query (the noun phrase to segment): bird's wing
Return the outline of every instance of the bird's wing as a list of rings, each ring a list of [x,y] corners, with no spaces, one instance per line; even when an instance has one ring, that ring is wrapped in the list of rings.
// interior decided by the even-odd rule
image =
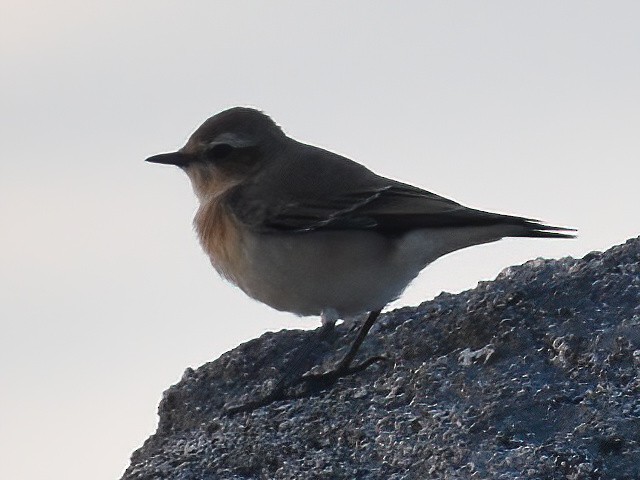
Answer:
[[[228,207],[239,222],[255,231],[266,232],[304,232],[324,230],[372,230],[388,234],[400,234],[414,229],[477,226],[501,224],[521,226],[533,236],[563,236],[547,230],[561,230],[554,227],[547,227],[534,220],[491,213],[465,207],[453,201],[419,188],[379,176],[357,163],[340,156],[315,147],[298,144],[297,156],[288,155],[286,161],[279,162],[249,183],[236,188],[227,199]]]

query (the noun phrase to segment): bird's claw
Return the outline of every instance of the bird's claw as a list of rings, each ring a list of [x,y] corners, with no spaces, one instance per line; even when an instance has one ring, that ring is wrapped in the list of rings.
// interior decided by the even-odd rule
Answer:
[[[224,406],[221,416],[226,416],[244,412],[250,412],[278,401],[301,398],[311,394],[319,392],[334,385],[339,379],[359,372],[364,370],[374,363],[389,361],[388,357],[379,355],[370,357],[363,361],[353,366],[339,366],[333,370],[321,373],[305,374],[295,381],[283,388],[277,388],[265,396],[259,399],[250,401],[243,404]],[[300,384],[305,384],[306,388],[302,392],[293,390],[290,394],[287,391]]]

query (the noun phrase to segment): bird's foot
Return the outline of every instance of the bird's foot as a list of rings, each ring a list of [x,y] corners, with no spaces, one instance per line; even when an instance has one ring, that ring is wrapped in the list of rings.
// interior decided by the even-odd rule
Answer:
[[[386,361],[389,359],[384,356],[373,356],[355,365],[344,364],[341,362],[335,369],[321,373],[307,373],[302,376],[296,384],[303,383],[306,385],[306,391],[310,393],[318,392],[334,385],[338,380],[342,378],[364,370],[374,363],[381,361]]]
[[[237,413],[250,412],[262,407],[267,406],[278,401],[289,400],[311,396],[331,387],[340,379],[364,370],[374,363],[378,362],[387,361],[389,357],[381,356],[373,356],[353,366],[344,364],[340,362],[337,367],[332,370],[321,373],[306,373],[295,380],[283,386],[277,386],[268,394],[260,398],[242,404],[230,405],[226,405],[223,409],[222,416],[232,415]],[[294,388],[302,384],[304,388]]]
[[[252,411],[277,401],[305,397],[321,391],[334,385],[339,379],[361,371],[377,361],[387,360],[382,356],[373,356],[362,362],[352,366],[353,361],[364,339],[380,314],[380,310],[370,312],[370,313],[358,332],[355,339],[348,351],[333,370],[318,374],[306,373],[302,375],[290,377],[290,373],[298,369],[300,364],[298,360],[302,357],[308,357],[310,352],[314,350],[316,345],[334,331],[332,322],[325,324],[317,336],[316,341],[308,345],[297,355],[293,362],[293,367],[287,368],[288,372],[280,380],[269,394],[262,398],[239,405],[233,405],[223,409],[223,415]],[[303,383],[306,388],[299,389],[295,387]]]

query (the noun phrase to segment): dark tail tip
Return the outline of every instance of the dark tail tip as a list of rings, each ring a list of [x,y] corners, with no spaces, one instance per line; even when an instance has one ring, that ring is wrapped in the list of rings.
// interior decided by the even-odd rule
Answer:
[[[576,238],[577,234],[567,233],[564,232],[577,232],[577,229],[566,227],[560,227],[547,225],[537,220],[529,219],[525,219],[522,226],[526,229],[519,234],[513,235],[519,237],[542,238],[563,238],[567,239],[572,238]]]

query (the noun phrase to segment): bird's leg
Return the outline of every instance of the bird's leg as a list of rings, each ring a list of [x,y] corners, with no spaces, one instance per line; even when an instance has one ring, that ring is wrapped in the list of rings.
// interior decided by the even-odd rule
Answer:
[[[273,391],[283,391],[288,388],[299,383],[299,380],[308,369],[311,368],[310,362],[313,358],[314,354],[322,344],[326,340],[335,332],[335,322],[324,323],[318,332],[311,340],[304,343],[298,350],[293,358],[287,363],[283,369],[283,373],[274,387]]]
[[[311,391],[317,391],[331,386],[341,378],[363,370],[377,361],[387,360],[382,356],[373,356],[351,367],[351,365],[362,343],[380,314],[380,310],[371,312],[359,331],[349,350],[337,364],[334,369],[324,373],[300,375],[302,361],[307,360],[311,354],[328,336],[334,330],[333,323],[325,323],[316,337],[315,341],[307,343],[289,363],[285,373],[271,391],[264,397],[239,405],[233,405],[225,408],[223,414],[230,414],[251,411],[277,401],[304,396],[304,394],[287,394],[288,389],[305,382]],[[297,374],[294,378],[293,373]]]
[[[373,356],[351,367],[351,365],[361,345],[380,314],[380,310],[370,312],[366,320],[360,329],[348,352],[344,356],[337,364],[335,368],[327,372],[316,374],[305,374],[291,386],[303,382],[308,384],[311,389],[318,390],[333,385],[338,379],[363,370],[375,362],[386,360],[385,356]]]
[[[227,406],[224,410],[224,414],[230,414],[242,412],[251,411],[279,400],[294,398],[292,395],[287,395],[287,389],[300,383],[304,372],[310,367],[309,362],[313,357],[314,353],[331,334],[335,332],[335,322],[327,321],[323,321],[322,327],[309,341],[305,341],[303,345],[298,350],[290,361],[286,363],[283,369],[283,373],[268,394],[261,398],[256,399],[243,404]]]

